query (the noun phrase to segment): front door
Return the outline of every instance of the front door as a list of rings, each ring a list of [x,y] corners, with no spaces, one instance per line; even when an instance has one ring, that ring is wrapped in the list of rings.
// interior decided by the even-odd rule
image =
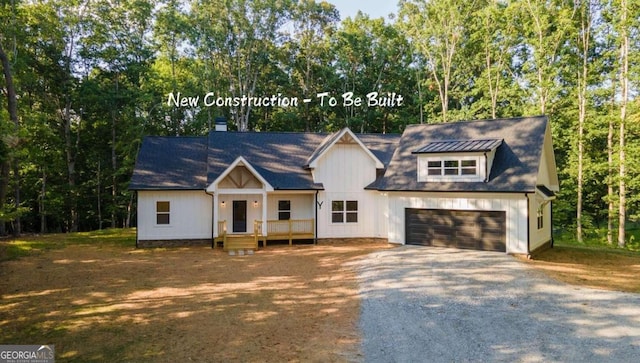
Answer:
[[[247,229],[246,230],[247,224],[247,201],[233,201],[233,233],[246,233]]]

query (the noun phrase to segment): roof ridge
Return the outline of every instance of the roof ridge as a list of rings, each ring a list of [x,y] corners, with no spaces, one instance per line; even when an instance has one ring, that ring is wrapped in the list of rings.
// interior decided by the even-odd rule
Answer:
[[[493,119],[489,118],[482,119],[466,120],[460,120],[448,122],[429,123],[423,124],[411,124],[405,126],[408,127],[419,127],[440,125],[463,124],[461,123],[467,124],[472,123],[491,122],[506,121],[510,122],[521,121],[527,119],[548,119],[548,115],[537,115],[535,116],[529,116],[507,117],[497,118]]]

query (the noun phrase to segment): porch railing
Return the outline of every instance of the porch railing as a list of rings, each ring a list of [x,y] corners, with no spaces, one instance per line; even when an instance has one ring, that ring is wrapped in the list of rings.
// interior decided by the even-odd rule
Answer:
[[[256,246],[259,246],[259,242],[262,241],[265,248],[268,240],[288,240],[291,246],[294,239],[315,239],[315,219],[300,219],[298,220],[266,220],[266,236],[263,232],[264,221],[260,220],[254,220],[254,227],[252,235],[243,235],[246,237],[252,236]],[[215,247],[217,243],[222,242],[225,249],[229,248],[227,245],[230,238],[236,236],[227,232],[227,220],[218,222],[218,237],[215,237],[213,246]]]

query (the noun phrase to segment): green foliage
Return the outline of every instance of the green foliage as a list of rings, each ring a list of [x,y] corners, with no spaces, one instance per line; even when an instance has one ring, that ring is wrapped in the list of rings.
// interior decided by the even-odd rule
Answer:
[[[620,1],[523,1],[401,0],[397,20],[373,19],[363,14],[341,20],[336,7],[324,1],[262,0],[125,0],[119,1],[51,0],[0,2],[0,42],[8,56],[18,98],[19,128],[9,120],[4,92],[0,105],[0,204],[6,220],[19,218],[25,231],[60,232],[135,224],[135,198],[127,187],[143,135],[206,135],[217,115],[227,117],[231,130],[327,132],[348,126],[357,132],[402,132],[407,124],[528,115],[544,112],[550,117],[561,189],[554,204],[554,226],[569,233],[575,228],[578,187],[578,126],[580,89],[586,89],[583,154],[583,225],[591,231],[606,229],[609,201],[617,202],[620,107],[620,34],[623,26],[632,34],[629,77],[634,98],[640,85],[640,7],[629,0],[627,20],[622,23]],[[232,96],[281,94],[302,99],[326,91],[339,98],[346,91],[362,98],[371,91],[399,93],[405,98],[403,108],[349,107],[321,107],[317,102],[293,108],[175,107],[166,105],[169,92],[201,97],[208,92]],[[635,99],[627,106],[626,173],[628,218],[631,223],[640,220],[640,104]],[[589,45],[579,43],[588,13],[591,17]],[[612,161],[608,161],[608,138],[611,125]],[[581,71],[585,56],[589,67],[586,76]],[[21,200],[18,204],[15,191],[21,190]],[[610,197],[606,186],[614,186]]]
[[[628,241],[623,249],[615,243],[611,245],[607,243],[607,231],[608,230],[587,225],[586,232],[582,243],[578,242],[575,237],[575,233],[568,231],[554,235],[554,245],[565,246],[576,246],[607,250],[625,250],[629,251],[640,252],[640,228],[636,227],[632,229],[628,229],[626,234],[627,234]]]

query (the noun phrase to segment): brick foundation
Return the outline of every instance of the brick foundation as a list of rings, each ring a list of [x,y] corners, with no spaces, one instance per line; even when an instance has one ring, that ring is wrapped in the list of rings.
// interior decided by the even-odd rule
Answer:
[[[319,245],[349,244],[368,243],[366,244],[376,243],[388,244],[388,239],[384,238],[320,238],[317,240]]]
[[[176,247],[204,246],[211,246],[212,242],[210,239],[180,239],[176,240],[139,240],[137,244],[137,248],[150,248],[169,247],[167,248]]]

